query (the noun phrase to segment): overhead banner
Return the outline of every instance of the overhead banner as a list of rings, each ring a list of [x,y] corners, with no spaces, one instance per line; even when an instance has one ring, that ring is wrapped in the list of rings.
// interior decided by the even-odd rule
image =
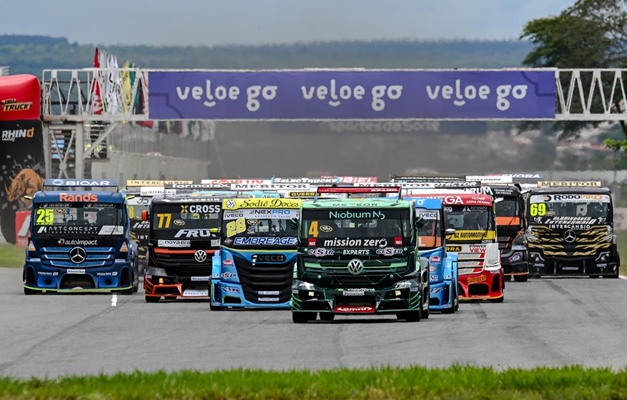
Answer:
[[[555,72],[550,70],[316,70],[269,70],[261,71],[149,71],[149,118],[156,120],[210,119],[215,120],[487,120],[552,120],[555,116]]]

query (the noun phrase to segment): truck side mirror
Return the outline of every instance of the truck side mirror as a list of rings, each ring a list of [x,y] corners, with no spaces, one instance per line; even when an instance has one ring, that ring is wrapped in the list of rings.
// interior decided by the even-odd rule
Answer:
[[[141,217],[142,221],[148,221],[148,211],[146,210],[142,210],[141,213]]]
[[[427,221],[423,218],[418,216],[415,222],[415,229],[418,230],[426,225]]]
[[[299,220],[295,218],[293,218],[289,221],[289,225],[291,229],[298,230],[300,223],[299,225]]]

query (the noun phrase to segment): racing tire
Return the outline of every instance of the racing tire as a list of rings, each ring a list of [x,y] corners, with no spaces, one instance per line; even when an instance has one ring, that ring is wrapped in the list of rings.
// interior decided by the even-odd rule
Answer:
[[[597,279],[601,276],[597,275],[589,275],[589,278],[592,279]]]
[[[407,322],[418,322],[421,320],[421,316],[422,312],[419,310],[415,310],[413,311],[409,311],[396,314],[397,318],[405,320]]]
[[[145,297],[145,302],[148,303],[158,303],[160,301],[160,297],[146,296]]]
[[[31,288],[24,287],[24,294],[27,295],[34,295],[40,293],[36,290],[30,289]]]
[[[499,297],[501,298],[495,299],[491,299],[490,302],[495,303],[503,303],[504,301],[504,296]]]
[[[120,294],[125,295],[131,295],[136,292],[134,287],[129,288],[131,289],[126,289],[118,291]]]
[[[292,312],[292,319],[293,323],[306,323],[311,320],[315,320],[316,316],[316,313],[296,312]],[[314,316],[313,317],[309,314],[314,314]]]
[[[527,282],[528,280],[528,275],[515,275],[514,277],[514,281],[517,282]]]
[[[443,309],[442,312],[444,314],[452,314],[456,312],[457,311],[459,302],[458,301],[456,292],[456,288],[453,287],[453,289],[451,299],[451,303],[452,303],[450,308]]]
[[[420,311],[422,320],[423,319],[428,319],[430,314],[429,305],[427,300],[426,308],[424,302],[420,302],[422,303],[421,306],[423,307]],[[427,295],[423,298],[429,299],[429,288],[427,288]]]
[[[212,305],[210,301],[209,305],[210,303],[210,310],[213,311],[223,311],[224,309],[224,307],[216,306]]]
[[[322,321],[333,321],[335,316],[335,314],[331,313],[319,313],[319,319]]]

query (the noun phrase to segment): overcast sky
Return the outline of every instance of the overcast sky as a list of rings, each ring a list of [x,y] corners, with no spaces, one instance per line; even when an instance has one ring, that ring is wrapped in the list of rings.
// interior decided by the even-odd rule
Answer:
[[[20,0],[0,0],[0,34],[34,34],[65,37],[72,42],[91,44],[203,45],[276,43],[351,39],[362,40],[397,38],[420,39],[448,38],[491,39],[517,38],[525,22],[531,19],[556,14],[575,2],[573,0],[304,0]]]

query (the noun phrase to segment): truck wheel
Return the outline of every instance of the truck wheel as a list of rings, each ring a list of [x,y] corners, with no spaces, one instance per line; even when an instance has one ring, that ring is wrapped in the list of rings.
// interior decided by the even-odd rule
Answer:
[[[333,321],[335,316],[335,314],[331,313],[319,313],[319,317],[321,321]]]
[[[424,302],[422,303],[422,307],[420,311],[422,320],[423,319],[428,319],[430,314],[429,305],[429,288],[427,288],[427,295],[423,298],[427,299],[427,301],[426,308]]]
[[[145,301],[148,303],[158,303],[160,301],[160,297],[145,296]]]
[[[224,309],[224,307],[216,306],[212,305],[210,301],[210,310],[213,311],[223,311]]]
[[[30,289],[26,287],[24,287],[24,294],[27,295],[33,295],[38,293],[38,291],[36,290]]]
[[[504,301],[504,296],[499,297],[501,298],[495,299],[491,299],[490,302],[495,303],[503,303]]]
[[[293,323],[306,323],[310,320],[315,320],[315,313],[299,312],[292,312],[292,317]],[[309,314],[314,314],[314,316],[313,317]]]
[[[517,282],[527,282],[528,280],[528,275],[515,275],[514,277],[514,281]]]
[[[445,314],[452,314],[456,312],[457,311],[458,303],[456,292],[456,288],[453,287],[452,291],[451,302],[451,307],[443,310],[444,315]]]
[[[403,319],[408,322],[419,322],[421,319],[421,313],[420,309],[415,311],[411,311],[399,313],[397,314],[397,318],[399,319]]]

